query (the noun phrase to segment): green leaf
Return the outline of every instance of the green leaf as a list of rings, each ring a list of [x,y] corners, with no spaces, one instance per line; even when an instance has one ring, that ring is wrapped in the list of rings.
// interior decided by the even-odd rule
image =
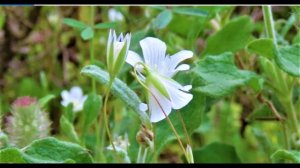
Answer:
[[[119,98],[126,104],[135,111],[143,123],[150,128],[151,127],[151,123],[148,114],[145,112],[140,110],[139,107],[141,101],[134,91],[133,91],[123,82],[117,78],[115,78],[115,79],[112,86],[112,94],[117,97]],[[94,65],[88,65],[81,70],[81,74],[83,74],[93,78],[97,80],[100,84],[107,85],[108,85],[109,81],[109,74],[105,71],[98,67]]]
[[[184,7],[174,7],[173,9],[172,7],[172,11],[175,13],[194,16],[206,17],[208,14],[208,12],[198,8]]]
[[[277,65],[284,71],[293,76],[300,77],[300,43],[291,46],[287,46],[280,48],[275,52],[275,56],[274,58]]]
[[[33,141],[30,145],[26,147],[24,153],[31,157],[26,159],[28,162],[39,163],[62,163],[69,160],[73,160],[77,163],[92,163],[92,159],[91,156],[86,149],[82,148],[80,145],[68,142],[58,140],[52,137],[42,139]]]
[[[115,28],[115,27],[117,23],[115,22],[106,22],[102,23],[99,23],[94,26],[94,28],[98,29],[102,29]]]
[[[271,39],[258,39],[250,42],[247,47],[248,51],[249,51],[253,53],[258,55],[263,56],[270,59],[273,58],[274,54],[274,47],[273,40]]]
[[[248,41],[248,40],[251,36],[251,34],[253,27],[250,17],[246,16],[242,16],[234,19],[229,22],[220,30],[211,36],[207,39],[207,46],[204,52],[206,54],[220,54],[227,51],[234,52],[244,48]]]
[[[89,26],[84,23],[80,21],[70,18],[64,18],[63,20],[63,24],[64,23],[71,27],[76,28],[81,30],[86,28]]]
[[[93,123],[96,119],[98,115],[99,113],[100,115],[100,110],[102,106],[102,98],[101,96],[96,94],[97,93],[90,93],[87,98],[84,104],[83,113],[84,111],[84,125],[83,132],[86,132],[88,129]]]
[[[5,148],[7,149],[0,150],[0,163],[26,163],[20,150],[16,148]]]
[[[60,119],[60,126],[61,134],[66,135],[69,139],[70,137],[70,140],[76,143],[79,143],[80,142],[74,127],[70,121],[63,115],[62,115]]]
[[[169,10],[165,10],[160,13],[159,14],[155,19],[153,23],[154,28],[158,29],[162,29],[164,28],[171,22],[172,18],[172,12]]]
[[[215,142],[198,149],[193,150],[194,158],[195,163],[241,163],[241,162],[238,156],[234,147],[233,146],[217,142]]]
[[[73,104],[71,103],[69,103],[67,107],[64,107],[63,115],[71,122],[69,123],[73,123],[73,122],[75,118],[75,113],[74,115],[75,112],[73,110]]]
[[[188,134],[192,134],[194,130],[198,128],[202,122],[202,118],[205,108],[206,98],[203,94],[192,91],[191,93],[193,94],[193,98],[189,104],[185,107],[179,110],[173,111],[171,113],[168,117],[169,117],[180,137],[183,138],[185,137],[184,131],[179,117],[177,113],[181,113],[181,115],[185,124]],[[176,137],[166,119],[157,123],[155,127],[155,144],[154,144],[156,153],[157,152],[159,152],[163,147],[165,145],[172,140],[176,139]]]
[[[281,149],[278,150],[274,153],[271,155],[272,162],[279,163],[277,162],[291,161],[295,163],[300,163],[300,152],[298,151],[289,151]]]
[[[92,28],[90,27],[85,28],[83,31],[82,29],[81,36],[83,40],[88,40],[92,38],[93,38],[94,34],[94,32]]]
[[[55,98],[55,95],[51,94],[49,95],[48,95],[40,99],[39,98],[39,103],[41,107],[45,107],[47,103],[51,100]]]
[[[220,97],[231,94],[238,86],[248,85],[256,91],[262,90],[263,79],[257,75],[253,72],[245,70],[239,70],[234,64],[234,58],[232,53],[227,52],[220,55],[207,55],[204,59],[199,61],[196,67],[191,70],[196,74],[196,75],[204,80],[205,84],[202,86],[195,88],[196,91],[199,91],[207,95],[214,97]]]

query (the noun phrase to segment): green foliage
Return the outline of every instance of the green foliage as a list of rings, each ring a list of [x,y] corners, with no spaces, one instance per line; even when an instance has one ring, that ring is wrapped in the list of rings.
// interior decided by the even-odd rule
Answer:
[[[67,136],[72,142],[78,143],[80,142],[78,136],[72,123],[63,115],[60,118],[60,130],[62,134]]]
[[[102,97],[94,93],[90,93],[87,97],[86,101],[85,101],[83,109],[84,115],[84,123],[83,132],[86,132],[91,125],[96,121],[97,117],[101,112],[100,110],[102,107]]]
[[[275,53],[275,61],[280,68],[284,71],[291,75],[296,77],[300,77],[300,53],[299,55],[300,48],[300,44],[294,44],[296,45],[282,47],[278,49]]]
[[[64,18],[63,21],[64,23],[71,27],[76,28],[80,30],[82,30],[88,27],[89,26],[84,23],[80,21],[70,18]]]
[[[93,38],[94,36],[94,31],[91,27],[87,27],[82,31],[81,32],[81,36],[83,40],[88,40]]]
[[[148,115],[144,112],[139,109],[139,105],[141,101],[137,95],[124,83],[120,80],[116,78],[112,86],[112,92],[115,96],[119,98],[126,104],[135,111],[140,118],[143,123],[150,127],[150,120]],[[109,74],[105,71],[94,65],[90,65],[85,67],[81,70],[81,74],[83,74],[91,77],[97,80],[100,84],[107,85],[108,85],[109,81]]]
[[[39,103],[42,108],[46,106],[48,102],[55,98],[55,95],[51,94],[49,95],[42,97],[44,98],[39,99]]]
[[[16,148],[5,148],[7,149],[0,150],[0,163],[26,163],[20,150]]]
[[[228,95],[234,91],[238,86],[248,85],[256,91],[262,90],[263,79],[254,73],[250,71],[244,70],[240,70],[235,67],[232,53],[226,53],[218,55],[207,55],[204,59],[199,61],[196,67],[191,70],[199,77],[205,81],[205,85],[195,88],[195,90],[203,93],[210,96],[215,97],[220,97]]]
[[[274,51],[275,47],[272,39],[258,39],[250,42],[247,47],[248,51],[249,51],[258,55],[263,56],[267,58],[272,59],[274,56]]]
[[[170,22],[172,19],[172,12],[169,10],[165,10],[161,12],[155,19],[153,23],[154,28],[158,29],[162,29],[166,27]]]
[[[241,162],[236,152],[234,147],[226,144],[215,142],[213,143],[212,143],[199,149],[194,149],[193,151],[195,163],[239,163]]]
[[[244,48],[248,42],[249,38],[250,38],[253,27],[253,24],[250,17],[246,16],[243,16],[236,18],[227,23],[223,28],[211,36],[207,39],[207,46],[205,49],[204,53],[207,54],[220,54],[224,52],[235,52],[239,50]]]
[[[99,23],[94,26],[94,28],[98,29],[102,29],[115,28],[116,26],[116,22],[105,22],[103,23]]]
[[[271,155],[272,162],[278,163],[278,162],[291,161],[293,163],[300,163],[300,152],[298,151],[291,151],[279,149],[280,150],[278,150]]]

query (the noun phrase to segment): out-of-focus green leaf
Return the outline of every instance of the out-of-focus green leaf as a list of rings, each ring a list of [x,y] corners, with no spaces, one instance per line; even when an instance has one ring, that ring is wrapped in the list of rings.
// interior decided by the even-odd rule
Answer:
[[[102,106],[102,97],[98,95],[95,93],[90,93],[87,98],[84,104],[84,126],[83,131],[86,132],[91,125],[92,125],[94,121],[95,121],[99,113],[100,115],[100,110]]]
[[[28,162],[39,163],[62,163],[68,161],[73,160],[77,163],[92,163],[92,159],[91,156],[86,149],[82,148],[80,145],[68,142],[58,140],[52,137],[48,137],[50,138],[46,138],[38,140],[33,141],[24,151],[24,153],[31,157],[26,159]]]
[[[285,161],[292,161],[294,163],[300,163],[300,152],[298,151],[291,151],[280,149],[276,151],[276,152],[271,155],[272,162],[278,163],[279,162],[283,163]]]
[[[116,22],[105,22],[103,23],[99,23],[94,26],[94,28],[98,29],[102,29],[115,28],[116,24]]]
[[[223,28],[214,34],[210,36],[207,40],[207,46],[204,52],[206,54],[221,54],[221,53],[230,51],[231,52],[235,52],[245,47],[245,46],[248,42],[249,38],[251,37],[251,33],[253,28],[253,24],[250,17],[246,16],[242,16],[237,18],[236,18],[227,23]]]
[[[70,138],[71,141],[78,143],[80,142],[74,127],[70,121],[63,115],[62,115],[60,119],[60,127],[61,133],[69,138]]]
[[[293,76],[300,77],[300,43],[290,46],[287,46],[279,48],[278,49],[275,53],[275,61],[278,66],[284,71]]]
[[[274,47],[275,47],[273,43],[272,39],[256,39],[258,40],[251,41],[248,45],[247,47],[248,51],[249,51],[258,55],[263,56],[270,59],[274,57]]]
[[[48,102],[55,98],[55,95],[51,94],[49,95],[48,95],[44,97],[43,96],[40,100],[39,98],[39,103],[41,107],[45,107]]]
[[[227,52],[219,55],[207,55],[204,59],[199,61],[196,67],[191,70],[196,74],[196,75],[204,80],[205,84],[202,86],[195,88],[196,91],[199,91],[207,95],[214,97],[221,97],[227,95],[231,93],[239,86],[248,85],[256,91],[261,90],[263,85],[263,79],[257,75],[253,72],[245,70],[240,70],[234,65],[234,61],[232,53]]]
[[[167,9],[168,10],[165,10],[160,13],[159,14],[155,19],[153,23],[154,28],[158,29],[162,29],[164,28],[171,22],[172,18],[172,13],[171,11]]]
[[[90,27],[85,28],[83,31],[82,29],[81,36],[83,40],[88,40],[92,38],[93,38],[94,34],[94,30]]]
[[[16,148],[8,148],[0,150],[0,163],[26,163],[20,150]]]
[[[233,146],[217,142],[213,142],[215,143],[212,143],[199,149],[195,149],[193,150],[194,158],[195,163],[241,163],[240,159],[236,152],[235,148]]]
[[[64,18],[63,21],[64,23],[71,27],[76,28],[81,30],[86,28],[87,27],[89,26],[84,23],[80,21],[70,18]]]
[[[126,104],[135,111],[140,118],[141,120],[146,126],[151,127],[151,123],[149,117],[146,112],[140,110],[139,107],[141,101],[134,91],[133,91],[123,82],[117,78],[116,78],[113,83],[112,90],[113,95],[114,95],[119,98]],[[107,85],[108,85],[109,81],[109,74],[105,71],[94,65],[88,65],[81,70],[81,74],[83,74],[91,77],[97,80],[100,84]]]
[[[208,14],[209,13],[205,11],[197,8],[185,7],[176,7],[172,8],[172,11],[175,13],[194,16],[206,17]]]

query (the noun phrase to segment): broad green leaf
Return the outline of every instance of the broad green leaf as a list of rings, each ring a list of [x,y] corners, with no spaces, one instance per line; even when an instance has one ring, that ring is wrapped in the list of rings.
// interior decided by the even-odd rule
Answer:
[[[60,119],[60,128],[61,134],[62,134],[68,137],[72,141],[78,143],[80,142],[74,127],[70,121],[63,115],[62,115]]]
[[[82,29],[81,36],[83,40],[88,40],[92,38],[93,38],[94,34],[94,30],[90,27],[85,28],[83,31]]]
[[[298,151],[291,151],[280,149],[278,150],[274,153],[271,155],[272,162],[279,163],[277,162],[292,161],[294,163],[300,163],[300,152]]]
[[[31,157],[27,159],[28,162],[39,163],[60,163],[68,161],[73,160],[77,163],[92,163],[92,159],[91,156],[86,149],[77,144],[72,143],[58,140],[52,137],[42,139],[33,141],[24,151],[24,153]]]
[[[253,72],[245,70],[239,70],[234,64],[234,58],[232,53],[227,52],[219,55],[207,55],[204,59],[199,61],[196,67],[191,70],[199,77],[204,80],[205,84],[202,86],[195,88],[196,91],[199,91],[207,95],[214,97],[220,97],[225,96],[230,94],[239,86],[248,85],[256,91],[262,90],[263,79],[261,78]]]
[[[16,148],[8,148],[0,150],[0,163],[26,163],[20,150]]]
[[[194,158],[195,163],[241,163],[241,162],[238,155],[237,154],[235,149],[233,146],[217,142],[214,142],[199,149],[195,149],[193,150]]]
[[[86,132],[88,129],[93,123],[96,119],[98,115],[101,111],[100,110],[102,106],[102,98],[101,96],[96,94],[97,93],[90,93],[87,98],[84,104],[84,111],[83,109],[84,115],[84,125],[83,132]]]
[[[151,125],[150,120],[148,114],[145,112],[140,110],[139,107],[141,101],[134,91],[133,91],[123,82],[117,78],[115,78],[112,88],[112,94],[117,97],[119,98],[126,104],[135,111],[143,123],[147,125],[150,129]],[[81,74],[83,74],[91,77],[97,80],[100,84],[107,85],[108,85],[109,81],[109,74],[105,71],[94,65],[88,65],[81,70]]]
[[[63,22],[69,26],[70,26],[74,28],[80,29],[81,30],[86,28],[87,27],[89,26],[84,23],[80,21],[70,18],[65,18],[64,17]]]
[[[102,29],[115,28],[116,24],[116,22],[105,22],[103,23],[99,23],[94,26],[94,28],[98,29]]]
[[[172,8],[172,11],[175,13],[194,16],[206,17],[208,14],[208,12],[204,10],[198,8],[184,7],[176,7]]]
[[[73,104],[71,103],[66,107],[64,107],[63,115],[71,122],[69,123],[73,123],[74,119],[75,119],[75,115],[73,109]]]
[[[258,40],[251,41],[248,45],[247,47],[248,51],[249,51],[258,55],[263,56],[270,59],[273,58],[274,54],[274,47],[273,40],[271,39],[256,39]]]
[[[39,103],[41,107],[45,107],[47,103],[51,100],[55,98],[55,95],[51,94],[49,95],[48,95],[40,99],[39,98]]]
[[[279,49],[275,52],[275,56],[274,58],[277,65],[284,71],[293,76],[300,77],[300,43],[294,45],[278,48]]]
[[[207,46],[204,52],[206,54],[220,54],[227,51],[234,52],[244,48],[248,41],[251,36],[252,28],[253,30],[253,25],[251,20],[250,17],[246,16],[242,16],[234,19],[229,22],[220,30],[214,34],[210,36],[207,40]]]
[[[160,13],[159,14],[155,19],[153,23],[154,28],[158,29],[162,29],[164,28],[171,22],[172,18],[172,13],[171,11],[167,9],[168,10],[165,10]]]
[[[298,28],[298,32],[296,36],[294,36],[293,40],[293,44],[295,44],[300,43],[300,31]]]

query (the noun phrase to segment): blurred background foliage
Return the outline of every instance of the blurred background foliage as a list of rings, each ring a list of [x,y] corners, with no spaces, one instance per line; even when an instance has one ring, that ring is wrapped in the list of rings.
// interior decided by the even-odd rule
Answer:
[[[52,93],[56,97],[47,105],[46,109],[50,116],[52,123],[51,135],[63,138],[59,133],[59,119],[63,109],[60,103],[61,99],[60,95],[61,91],[77,85],[81,87],[86,94],[91,92],[90,80],[80,74],[81,68],[91,63],[89,57],[89,42],[80,38],[80,31],[63,24],[63,18],[73,18],[85,23],[90,23],[90,7],[86,6],[69,7],[65,6],[45,6],[41,7],[0,7],[0,105],[1,115],[5,116],[9,114],[11,104],[17,97],[26,95],[41,98]],[[192,50],[194,54],[193,60],[189,60],[191,64],[204,57],[205,52],[211,52],[207,48],[208,39],[230,21],[240,16],[249,16],[251,20],[251,37],[239,48],[232,49],[237,67],[260,73],[256,56],[245,51],[245,44],[253,39],[265,36],[262,9],[258,6],[195,6],[191,7],[167,6],[97,6],[94,23],[111,22],[108,15],[108,10],[113,8],[123,14],[123,19],[116,22],[116,32],[132,32],[132,39],[130,49],[141,52],[139,41],[147,36],[157,37],[167,43],[167,53],[173,54],[183,49]],[[268,114],[268,109],[263,107],[258,103],[252,90],[241,86],[237,91],[222,98],[205,97],[203,107],[191,105],[191,108],[200,108],[195,114],[200,119],[195,126],[195,132],[191,127],[193,148],[197,154],[195,160],[199,162],[215,162],[218,155],[227,156],[231,162],[270,162],[270,155],[283,143],[280,125],[277,121],[260,121],[248,119],[251,115],[260,110]],[[131,144],[129,154],[132,158],[136,158],[138,147],[135,137],[140,125],[138,118],[130,109],[124,107],[124,103],[112,96],[109,103],[109,107],[114,108],[116,112],[111,115],[114,124],[112,132],[123,136],[127,132]],[[289,44],[300,42],[300,34],[298,30],[300,26],[299,7],[289,7],[273,6],[273,11],[279,44]],[[94,33],[95,64],[103,68],[106,68],[106,45],[108,34],[108,29],[97,29]],[[178,143],[174,140],[165,146],[161,145],[161,151],[158,158],[158,162],[182,162]],[[129,85],[140,96],[141,88],[130,73],[130,66],[125,65],[118,77]],[[90,130],[86,139],[87,147],[93,149],[95,142],[94,131]],[[185,75],[178,74],[175,79],[192,82]],[[97,93],[104,94],[103,86],[97,85]],[[202,95],[194,96],[195,105]],[[201,161],[205,155],[211,156]],[[280,104],[274,102],[280,110]],[[247,27],[240,25],[244,31]],[[224,148],[220,153],[218,148]],[[223,45],[227,45],[225,39]],[[158,124],[155,128],[163,125]],[[197,83],[196,79],[191,80]],[[272,101],[276,102],[276,97]],[[160,139],[162,144],[164,139]]]

